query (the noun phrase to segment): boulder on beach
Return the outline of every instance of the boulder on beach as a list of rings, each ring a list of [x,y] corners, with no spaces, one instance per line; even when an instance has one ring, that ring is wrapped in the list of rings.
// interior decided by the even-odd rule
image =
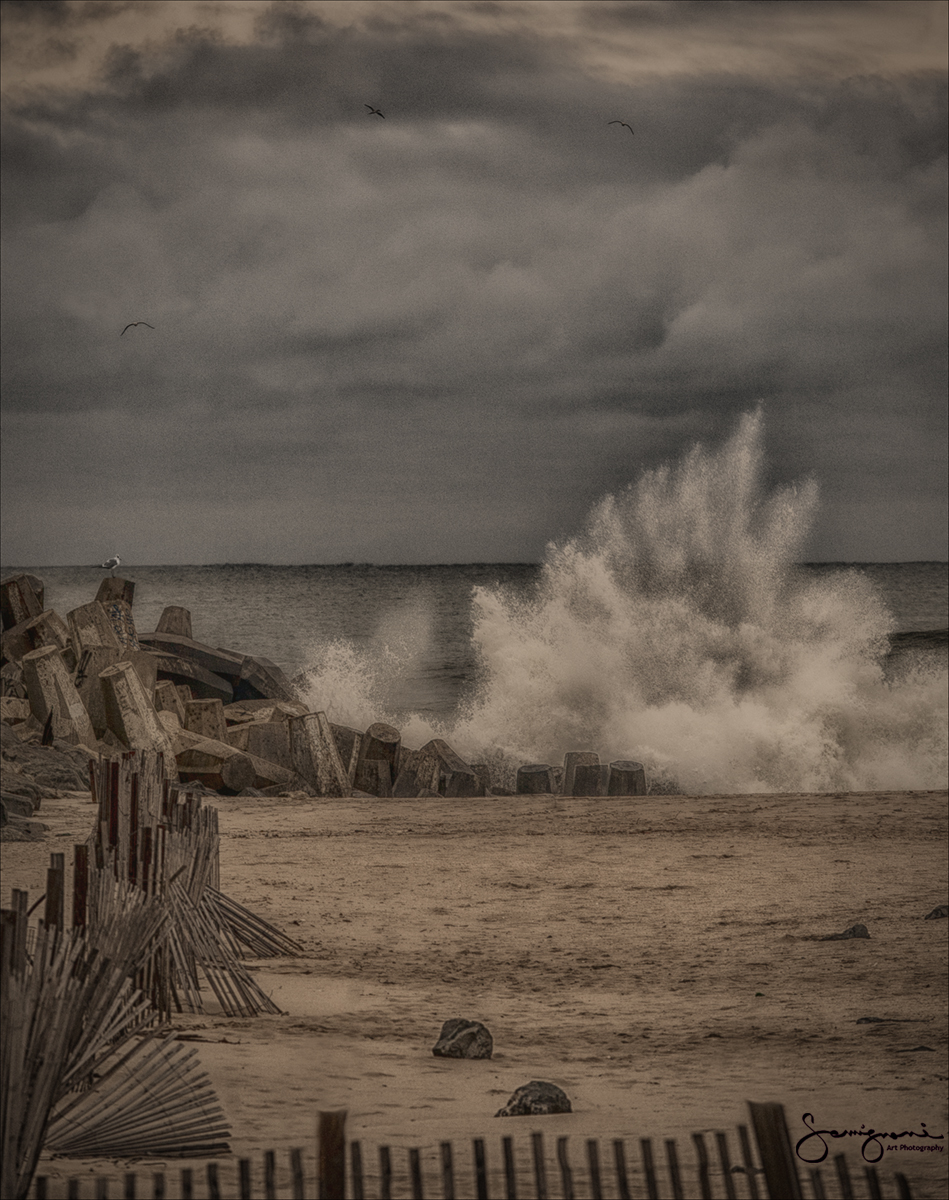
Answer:
[[[491,1059],[493,1052],[493,1039],[488,1029],[480,1022],[456,1018],[444,1022],[437,1042],[432,1051],[435,1057],[474,1059]]]
[[[496,1113],[495,1117],[505,1117],[529,1115],[533,1116],[572,1112],[570,1100],[564,1092],[557,1086],[547,1082],[534,1080],[516,1089],[505,1106]]]
[[[818,940],[845,940],[855,938],[863,938],[868,939],[870,936],[865,925],[861,924],[856,924],[841,933],[823,936]]]
[[[938,906],[925,916],[923,919],[927,920],[942,919],[949,918],[949,905],[944,904]]]

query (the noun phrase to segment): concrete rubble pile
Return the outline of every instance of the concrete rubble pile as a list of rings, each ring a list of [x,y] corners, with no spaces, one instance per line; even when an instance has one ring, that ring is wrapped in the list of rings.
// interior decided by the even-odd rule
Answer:
[[[94,600],[62,616],[44,606],[44,583],[33,575],[19,574],[0,581],[3,632],[0,644],[0,718],[3,728],[3,825],[28,823],[43,790],[30,784],[30,771],[51,769],[61,791],[88,788],[88,759],[135,750],[162,751],[172,778],[222,794],[277,795],[299,792],[316,796],[435,797],[458,798],[513,794],[492,784],[487,765],[466,763],[444,740],[436,737],[417,750],[404,746],[398,729],[380,721],[361,731],[336,724],[304,702],[301,690],[269,659],[206,645],[194,638],[189,610],[176,606],[165,607],[154,633],[139,633],[133,615],[134,582],[110,576],[103,579]],[[562,768],[530,763],[517,771],[516,794],[643,795],[647,789],[641,763],[617,762],[601,765],[595,753],[568,753]]]

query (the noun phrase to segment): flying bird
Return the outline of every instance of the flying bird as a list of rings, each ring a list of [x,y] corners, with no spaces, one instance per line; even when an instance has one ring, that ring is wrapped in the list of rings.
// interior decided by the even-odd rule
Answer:
[[[371,111],[366,115],[377,115],[385,119],[385,115],[379,109],[372,106],[368,104],[363,105]]]
[[[117,554],[105,561],[101,566],[105,569],[110,569],[113,575],[115,568],[119,566],[121,560]]]
[[[617,120],[612,120],[607,123],[610,124],[618,124],[628,129],[629,129],[630,133],[634,135],[634,131],[631,126],[627,123],[623,121]]]
[[[120,336],[124,335],[128,328],[134,327],[145,324],[148,328],[152,329],[156,328],[146,322],[142,321],[137,321],[129,324],[123,329]]]

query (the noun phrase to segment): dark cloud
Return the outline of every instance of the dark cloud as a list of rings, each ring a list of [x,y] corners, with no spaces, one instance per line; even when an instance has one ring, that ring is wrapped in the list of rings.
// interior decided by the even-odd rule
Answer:
[[[386,538],[327,549],[328,558],[528,558],[577,521],[591,500],[764,401],[777,482],[816,473],[831,504],[815,553],[870,558],[871,530],[887,497],[895,507],[876,531],[882,557],[900,557],[901,529],[914,518],[930,542],[943,501],[944,460],[932,451],[945,411],[945,80],[925,75],[796,80],[685,72],[630,81],[587,70],[570,40],[524,29],[466,26],[449,10],[385,7],[342,28],[316,7],[281,4],[262,10],[249,43],[191,24],[160,43],[113,46],[94,85],[11,98],[4,113],[4,395],[11,529],[24,545],[34,536],[23,489],[46,528],[96,529],[110,506],[135,495],[129,530],[160,561],[263,558],[270,513],[300,509],[278,534],[279,559],[308,558],[307,521],[353,530],[360,512],[385,512]],[[732,21],[717,5],[586,6],[584,19],[674,23]],[[200,517],[188,524],[189,550],[173,551],[173,533],[190,503],[219,540],[196,540]],[[225,497],[250,550],[221,532]],[[380,104],[387,120],[368,119],[364,103]],[[636,136],[606,122],[629,118]],[[131,319],[155,325],[118,334]]]

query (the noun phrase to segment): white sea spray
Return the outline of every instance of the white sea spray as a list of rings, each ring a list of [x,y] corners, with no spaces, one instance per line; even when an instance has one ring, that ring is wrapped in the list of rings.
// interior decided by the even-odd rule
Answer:
[[[577,536],[549,548],[533,598],[497,587],[474,589],[474,636],[480,666],[478,689],[456,721],[441,727],[418,715],[397,721],[409,746],[442,735],[469,761],[488,761],[508,785],[522,762],[560,763],[567,750],[593,749],[603,761],[629,759],[644,762],[652,788],[703,794],[932,788],[945,787],[947,764],[946,671],[916,668],[888,679],[883,662],[894,621],[868,579],[856,569],[816,575],[796,567],[819,502],[814,482],[766,493],[762,417],[759,411],[743,417],[735,434],[717,450],[696,446],[677,463],[647,472],[625,490],[598,503]],[[337,642],[324,656],[312,689],[335,720],[360,727],[380,718],[380,707],[426,642],[424,622],[416,612],[396,621],[365,652]]]

